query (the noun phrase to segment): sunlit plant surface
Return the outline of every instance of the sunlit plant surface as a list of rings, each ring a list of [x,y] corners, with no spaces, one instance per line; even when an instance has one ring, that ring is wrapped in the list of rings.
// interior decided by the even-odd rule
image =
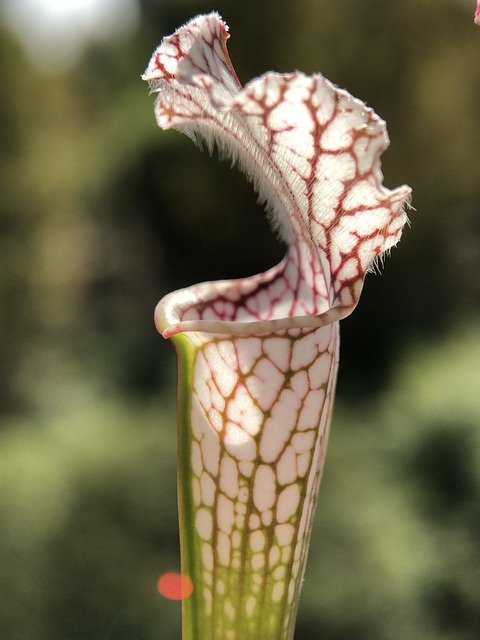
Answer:
[[[339,322],[356,307],[366,273],[376,259],[398,242],[406,219],[404,208],[411,190],[404,186],[391,191],[383,187],[379,156],[389,144],[385,124],[370,108],[320,75],[266,73],[242,89],[226,51],[227,27],[216,13],[196,18],[160,43],[143,76],[157,96],[154,113],[161,128],[176,128],[212,150],[216,143],[222,154],[235,160],[253,183],[288,251],[281,263],[264,273],[243,279],[204,283],[169,294],[158,305],[155,318],[159,331],[174,342],[179,358],[179,508],[183,575],[192,580],[193,592],[183,603],[184,637],[200,640],[292,639],[296,614],[330,424],[338,366]]]

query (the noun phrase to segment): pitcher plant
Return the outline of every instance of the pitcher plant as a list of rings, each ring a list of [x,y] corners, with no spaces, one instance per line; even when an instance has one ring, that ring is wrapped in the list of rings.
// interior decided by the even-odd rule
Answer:
[[[267,73],[241,87],[227,53],[228,28],[217,13],[196,17],[159,44],[143,76],[156,96],[155,115],[161,129],[175,128],[211,149],[217,145],[222,155],[235,160],[254,185],[271,218],[274,227],[288,248],[279,265],[253,277],[202,283],[169,294],[156,306],[155,321],[159,332],[175,344],[179,366],[178,415],[178,484],[182,574],[192,579],[193,591],[182,603],[184,640],[292,640],[327,441],[335,391],[339,348],[339,321],[352,312],[358,301],[366,273],[376,259],[398,242],[407,219],[404,211],[411,191],[406,185],[390,191],[381,184],[380,156],[389,144],[385,123],[367,106],[320,75]]]

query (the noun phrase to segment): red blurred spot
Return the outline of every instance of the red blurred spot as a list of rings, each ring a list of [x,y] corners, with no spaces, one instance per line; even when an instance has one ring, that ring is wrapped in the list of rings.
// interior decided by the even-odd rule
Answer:
[[[167,573],[160,577],[157,584],[157,588],[159,593],[166,598],[173,600],[181,600],[190,596],[193,591],[193,584],[191,579],[186,575],[171,572],[173,573]]]

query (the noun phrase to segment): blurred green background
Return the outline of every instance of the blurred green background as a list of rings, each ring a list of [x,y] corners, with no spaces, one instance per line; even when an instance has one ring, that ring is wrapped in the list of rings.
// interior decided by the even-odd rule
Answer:
[[[230,54],[242,83],[268,70],[319,72],[367,102],[387,121],[392,144],[382,161],[387,187],[408,183],[414,189],[412,224],[380,275],[369,275],[358,310],[342,324],[342,349],[338,399],[297,629],[297,640],[469,640],[480,637],[480,29],[473,26],[474,0],[262,0],[217,0],[216,4],[200,0],[2,0],[0,15],[0,465],[0,631],[5,640],[180,640],[180,606],[157,595],[157,577],[179,567],[175,486],[175,350],[154,331],[152,316],[155,304],[167,291],[206,279],[249,275],[272,265],[283,255],[246,180],[235,171],[200,152],[178,134],[156,129],[152,98],[139,78],[159,40],[195,14],[217,9],[231,27]]]

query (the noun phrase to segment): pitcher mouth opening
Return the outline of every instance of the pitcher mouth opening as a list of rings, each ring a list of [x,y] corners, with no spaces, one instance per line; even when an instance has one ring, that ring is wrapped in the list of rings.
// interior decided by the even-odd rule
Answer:
[[[353,311],[355,305],[329,307],[329,302],[323,298],[314,299],[307,288],[303,288],[304,300],[298,292],[295,299],[285,285],[286,272],[289,268],[287,255],[279,264],[266,272],[247,278],[241,279],[206,282],[172,292],[160,300],[156,307],[154,316],[156,328],[165,339],[181,333],[188,332],[202,332],[219,335],[242,336],[259,336],[288,331],[306,331],[313,330],[340,320]],[[297,312],[301,309],[305,309],[304,314]]]

